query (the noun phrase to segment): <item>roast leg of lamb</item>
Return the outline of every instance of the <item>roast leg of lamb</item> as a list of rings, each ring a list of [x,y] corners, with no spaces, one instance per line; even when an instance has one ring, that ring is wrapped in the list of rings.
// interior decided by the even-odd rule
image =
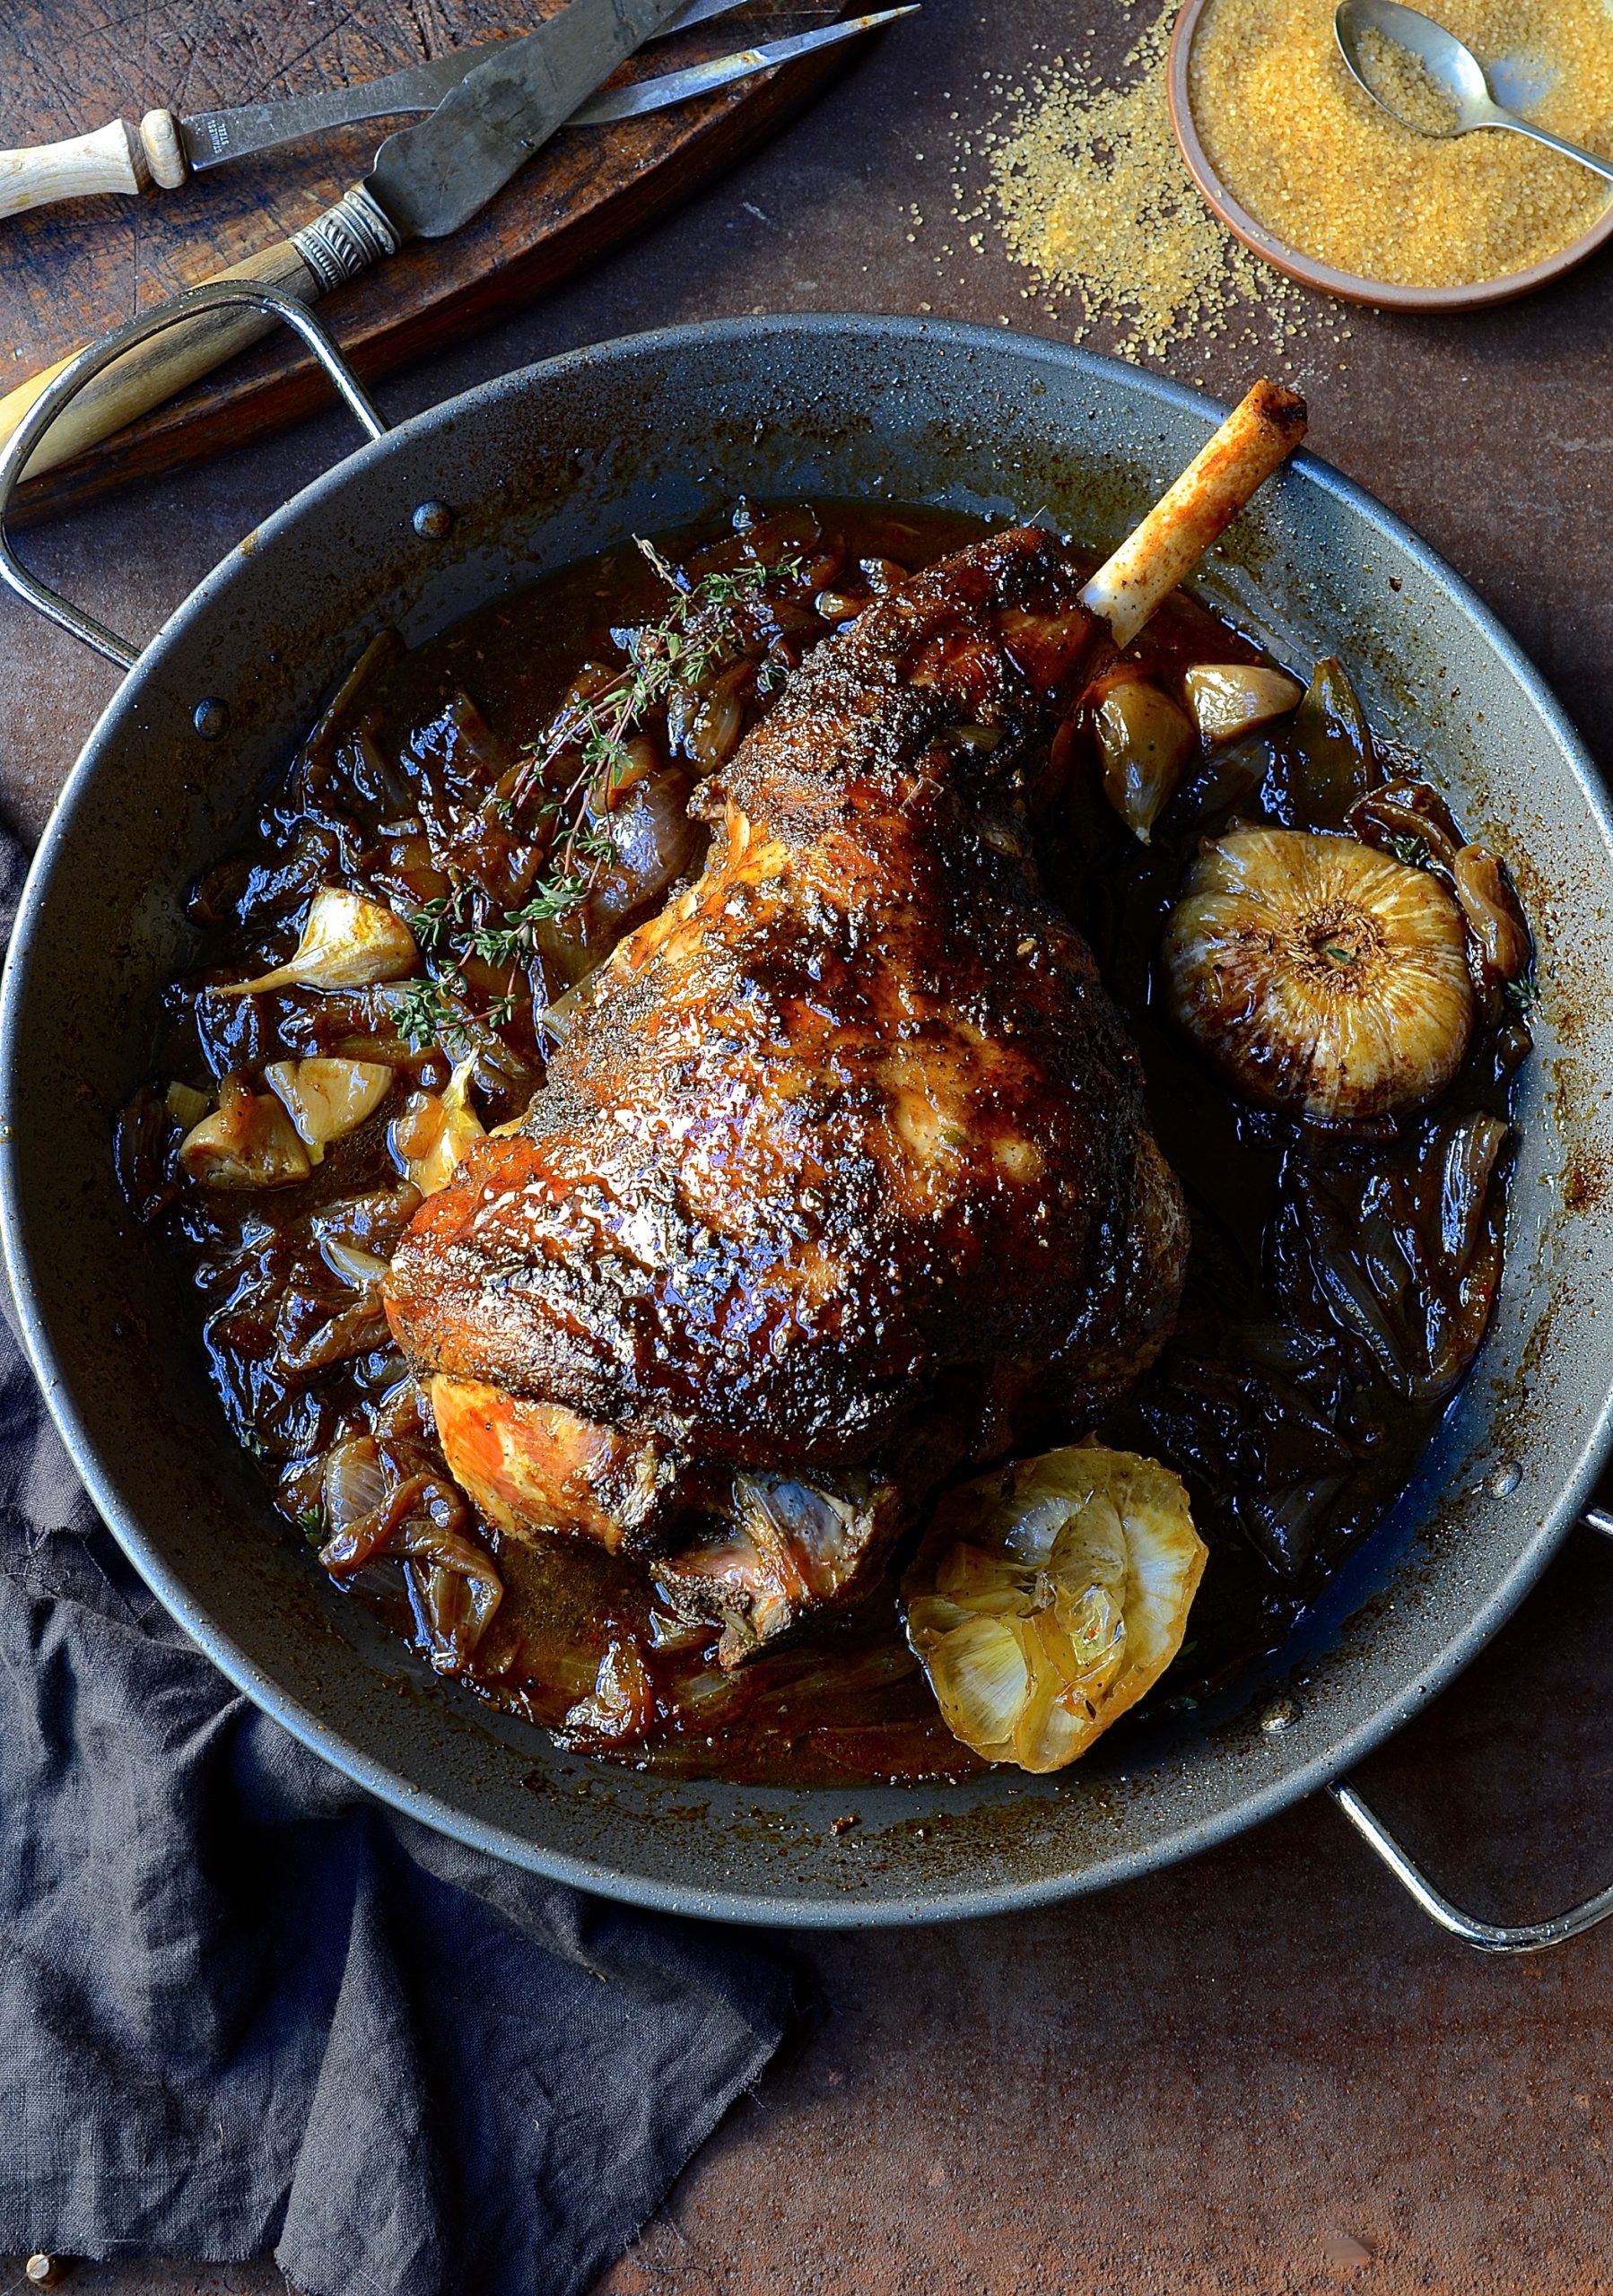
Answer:
[[[518,1132],[476,1143],[450,1185],[423,1206],[393,1263],[387,1300],[395,1333],[430,1389],[447,1460],[478,1507],[509,1533],[566,1530],[646,1558],[674,1609],[719,1624],[729,1665],[812,1613],[855,1601],[940,1481],[1050,1429],[1089,1422],[1147,1366],[1169,1331],[1181,1284],[1187,1229],[1178,1187],[1147,1131],[1138,1058],[1083,940],[1042,891],[1026,830],[1026,792],[1063,713],[1300,434],[1301,403],[1262,386],[1143,528],[1085,588],[1055,537],[1033,527],[1000,533],[929,568],[820,646],[697,804],[712,838],[701,877],[621,944],[594,981]]]

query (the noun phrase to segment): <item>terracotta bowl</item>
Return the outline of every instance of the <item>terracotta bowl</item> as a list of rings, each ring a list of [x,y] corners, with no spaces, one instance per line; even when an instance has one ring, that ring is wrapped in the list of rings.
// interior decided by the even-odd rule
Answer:
[[[1588,257],[1613,236],[1613,196],[1590,230],[1553,255],[1521,270],[1468,285],[1430,288],[1376,281],[1332,267],[1283,242],[1238,203],[1217,177],[1193,122],[1189,93],[1189,63],[1197,27],[1210,0],[1184,0],[1174,26],[1168,58],[1168,101],[1173,133],[1189,172],[1211,211],[1237,239],[1276,268],[1303,284],[1349,301],[1408,312],[1438,313],[1476,309],[1512,300],[1555,280]]]

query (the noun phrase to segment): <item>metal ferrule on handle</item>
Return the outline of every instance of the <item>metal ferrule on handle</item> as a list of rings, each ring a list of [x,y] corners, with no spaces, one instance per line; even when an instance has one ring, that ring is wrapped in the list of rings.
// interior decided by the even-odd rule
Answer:
[[[362,183],[352,187],[336,204],[325,211],[309,225],[292,235],[292,242],[318,282],[321,294],[361,274],[384,257],[397,252],[404,242],[382,208]]]
[[[344,401],[371,439],[381,438],[389,427],[319,321],[295,298],[252,281],[222,280],[197,288],[132,321],[77,354],[42,393],[18,426],[0,458],[0,580],[45,616],[126,670],[135,665],[140,649],[37,579],[19,562],[4,526],[13,494],[23,469],[48,430],[81,388],[121,355],[171,326],[231,305],[246,305],[291,326],[321,363]]]
[[[1513,1925],[1485,1922],[1462,1911],[1433,1884],[1348,1780],[1333,1783],[1329,1789],[1341,1812],[1430,1918],[1463,1943],[1483,1952],[1511,1955],[1539,1952],[1577,1937],[1613,1915],[1613,1884],[1558,1915],[1533,1922]],[[1592,1507],[1579,1518],[1585,1526],[1613,1539],[1613,1513]]]

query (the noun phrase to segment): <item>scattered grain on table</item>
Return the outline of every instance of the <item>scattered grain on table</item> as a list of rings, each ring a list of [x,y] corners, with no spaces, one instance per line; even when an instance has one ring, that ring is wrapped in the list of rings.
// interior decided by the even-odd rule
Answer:
[[[962,164],[978,155],[985,163],[985,196],[961,177],[955,181],[961,224],[990,225],[1008,254],[1033,275],[1034,292],[1076,307],[1070,333],[1078,343],[1098,330],[1123,355],[1158,361],[1194,341],[1225,337],[1277,354],[1310,327],[1332,326],[1332,307],[1312,300],[1242,247],[1212,217],[1188,176],[1172,135],[1166,97],[1166,57],[1175,9],[1173,4],[1141,31],[1118,72],[1104,73],[1088,51],[1066,56],[1025,84],[1003,91],[1003,109],[976,144],[963,144]]]

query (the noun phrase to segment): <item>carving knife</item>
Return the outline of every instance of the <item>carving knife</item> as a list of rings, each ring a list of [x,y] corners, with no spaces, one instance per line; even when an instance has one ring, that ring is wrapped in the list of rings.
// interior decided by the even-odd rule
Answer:
[[[593,91],[652,30],[669,27],[684,0],[571,0],[559,14],[523,39],[485,44],[493,52],[466,70],[428,118],[386,139],[369,176],[301,230],[214,276],[261,282],[308,303],[360,274],[414,238],[444,236],[475,215],[560,126],[608,121],[673,103],[913,13],[916,2],[772,42],[587,101]],[[274,320],[254,311],[199,316],[138,346],[102,370],[65,409],[31,456],[25,475],[36,475],[78,453],[169,398],[273,329]],[[4,448],[36,399],[76,353],[69,353],[0,398],[0,448]]]
[[[176,189],[193,173],[325,130],[370,119],[432,111],[460,80],[504,41],[479,41],[368,82],[317,91],[305,95],[182,116],[162,108],[148,111],[136,127],[121,117],[91,133],[45,145],[0,152],[0,218],[44,204],[100,193],[138,193],[152,184]],[[651,38],[658,39],[745,5],[745,0],[689,0]]]

